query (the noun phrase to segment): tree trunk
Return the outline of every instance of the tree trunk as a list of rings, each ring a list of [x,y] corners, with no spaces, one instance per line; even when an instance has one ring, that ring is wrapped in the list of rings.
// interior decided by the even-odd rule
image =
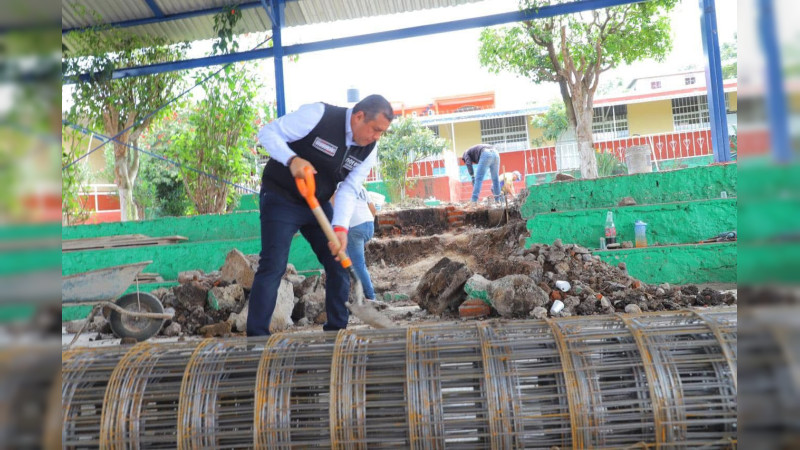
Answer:
[[[133,201],[133,188],[138,167],[138,157],[135,165],[131,167],[126,149],[122,144],[114,142],[115,162],[115,176],[119,194],[121,215],[121,221],[138,220],[138,212],[135,204]]]
[[[586,179],[594,179],[598,177],[597,161],[595,155],[595,151],[593,147],[592,124],[593,109],[589,107],[582,110],[576,109],[576,114],[580,115],[576,128],[576,137],[580,162],[581,178]]]

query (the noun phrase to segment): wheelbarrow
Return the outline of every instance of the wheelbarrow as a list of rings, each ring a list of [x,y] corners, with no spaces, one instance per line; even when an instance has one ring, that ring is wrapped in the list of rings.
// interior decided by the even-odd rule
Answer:
[[[139,341],[143,341],[158,333],[166,319],[172,319],[173,313],[164,313],[164,308],[158,298],[149,293],[136,291],[125,295],[123,294],[145,267],[152,263],[151,261],[115,266],[62,277],[62,305],[95,305],[86,322],[70,344],[74,343],[99,310],[109,308],[109,322],[113,333],[119,338],[133,338]]]

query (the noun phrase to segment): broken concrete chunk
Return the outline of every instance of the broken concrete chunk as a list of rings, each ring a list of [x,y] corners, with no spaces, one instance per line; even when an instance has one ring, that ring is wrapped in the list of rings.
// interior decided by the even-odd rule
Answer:
[[[203,335],[205,338],[218,337],[226,337],[230,335],[231,331],[231,324],[227,322],[220,322],[218,323],[211,324],[203,326],[199,329],[199,333]]]
[[[445,257],[440,260],[429,270],[424,274],[415,291],[415,299],[421,308],[433,314],[440,315],[446,312],[455,312],[465,297],[463,287],[473,273],[464,263],[453,261]]]
[[[491,282],[488,291],[490,300],[493,307],[504,317],[525,317],[537,306],[542,306],[546,304],[549,296],[528,277],[523,275],[510,275]]]
[[[638,305],[634,304],[629,304],[625,306],[625,313],[632,314],[637,314],[642,312],[640,307]]]
[[[474,274],[465,284],[464,289],[468,298],[473,298],[488,301],[488,287],[491,282],[479,274]]]
[[[279,288],[275,307],[269,327],[271,333],[282,331],[288,329],[293,323],[291,316],[294,306],[294,296],[292,284],[285,280],[281,280]]]
[[[623,197],[618,203],[618,206],[634,206],[637,204],[634,198],[629,196],[625,196],[627,197]]]
[[[225,262],[220,270],[223,279],[229,283],[234,281],[246,289],[251,290],[257,265],[254,267],[250,259],[237,249],[232,249],[226,256]]]
[[[548,314],[547,309],[541,306],[537,306],[531,311],[530,315],[537,319],[543,319],[547,318]]]
[[[242,286],[238,284],[233,284],[223,287],[220,286],[212,288],[209,292],[209,300],[213,297],[217,303],[217,309],[226,312],[236,310],[244,299],[244,291]]]
[[[242,332],[246,331],[246,327],[248,314],[248,309],[249,303],[247,303],[239,313],[231,313],[227,321],[227,322],[231,324],[232,329],[238,331]]]
[[[571,175],[564,173],[557,173],[555,177],[555,181],[569,181],[576,180],[574,179],[576,178]]]
[[[463,302],[458,309],[460,318],[473,318],[486,317],[491,313],[491,309],[487,303],[480,299],[476,298],[470,298]]]
[[[179,284],[187,284],[193,281],[198,281],[202,279],[204,275],[204,272],[200,270],[190,270],[188,271],[179,272],[177,280]]]
[[[165,336],[172,337],[178,337],[181,333],[181,327],[179,323],[175,322],[171,322],[169,325],[163,328],[161,334]]]

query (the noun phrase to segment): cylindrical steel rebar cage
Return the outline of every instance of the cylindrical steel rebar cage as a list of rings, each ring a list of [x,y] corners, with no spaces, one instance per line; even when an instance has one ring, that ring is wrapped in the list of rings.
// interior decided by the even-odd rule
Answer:
[[[335,333],[278,334],[266,339],[209,340],[181,343],[143,343],[127,348],[84,348],[62,352],[63,448],[414,448],[615,448],[635,446],[674,447],[735,447],[737,438],[736,309],[727,309],[565,318],[543,321],[493,322],[383,330],[345,330]]]

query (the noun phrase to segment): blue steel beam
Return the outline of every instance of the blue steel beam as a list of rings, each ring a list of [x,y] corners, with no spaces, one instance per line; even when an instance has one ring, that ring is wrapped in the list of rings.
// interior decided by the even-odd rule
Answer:
[[[529,20],[546,18],[554,16],[641,2],[646,0],[583,0],[569,3],[542,7],[537,10],[517,11],[406,28],[335,39],[299,44],[283,47],[283,55],[289,55],[305,53],[422,36],[454,31],[492,26]],[[235,53],[231,54],[143,66],[118,69],[113,72],[112,78],[122,78],[134,76],[141,76],[172,71],[272,57],[274,53],[272,48]],[[82,74],[76,78],[81,81],[89,81],[90,74]],[[64,84],[75,83],[74,79],[64,79]]]
[[[791,144],[788,127],[788,110],[782,72],[781,57],[777,41],[773,4],[773,0],[760,0],[758,6],[758,25],[761,43],[765,53],[765,61],[767,94],[768,118],[770,125],[770,143],[775,161],[787,164],[792,159]]]
[[[715,162],[726,162],[731,161],[729,136],[727,126],[727,114],[725,104],[724,90],[716,16],[715,0],[700,0],[701,14],[701,28],[704,54],[707,58],[705,70],[712,145]]]
[[[145,0],[146,3],[155,16],[160,18],[164,17],[164,13],[156,3],[155,0]]]
[[[285,115],[286,111],[285,101],[284,78],[283,63],[284,49],[282,45],[282,29],[285,22],[284,7],[284,0],[271,0],[273,24],[272,29],[273,57],[275,74],[276,96],[276,107],[278,117]]]

